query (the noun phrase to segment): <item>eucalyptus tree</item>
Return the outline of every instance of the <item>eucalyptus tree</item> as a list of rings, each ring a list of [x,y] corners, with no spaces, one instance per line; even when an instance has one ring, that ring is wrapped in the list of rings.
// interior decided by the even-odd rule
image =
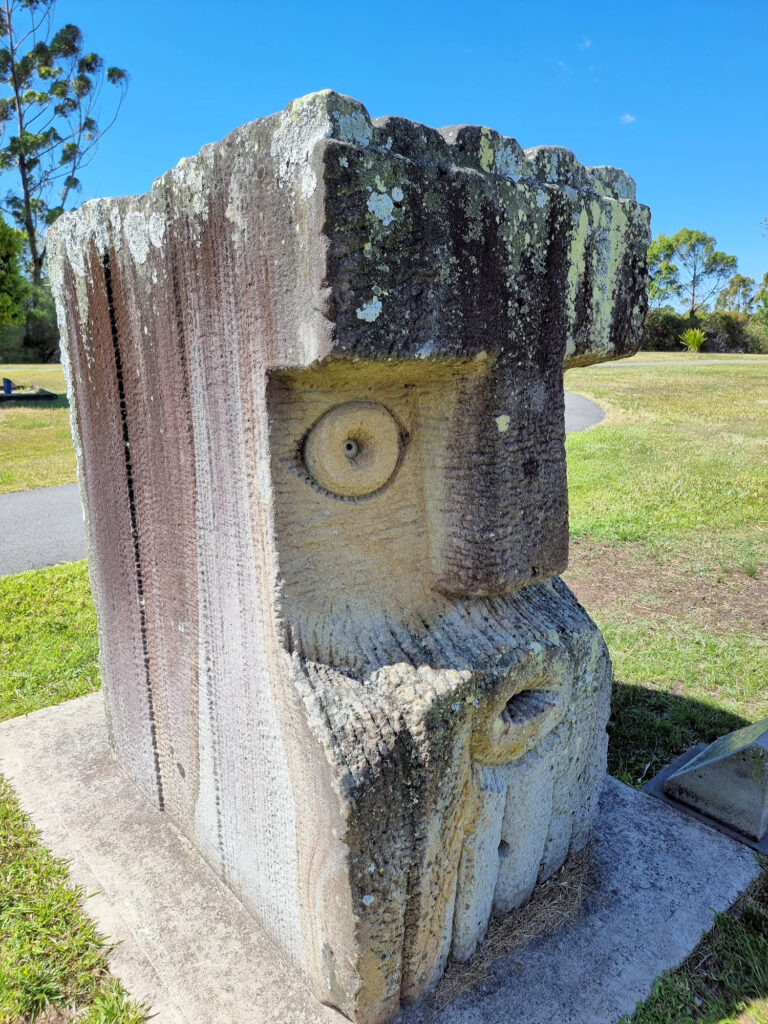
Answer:
[[[755,280],[740,274],[734,274],[730,279],[725,288],[717,295],[716,309],[745,314],[750,314],[758,297],[758,291]]]
[[[685,303],[691,316],[706,306],[737,268],[737,258],[715,249],[716,239],[700,231],[683,228],[673,236],[658,235],[651,244],[648,254],[650,281],[649,291],[651,300],[659,304],[672,297],[679,299]]]

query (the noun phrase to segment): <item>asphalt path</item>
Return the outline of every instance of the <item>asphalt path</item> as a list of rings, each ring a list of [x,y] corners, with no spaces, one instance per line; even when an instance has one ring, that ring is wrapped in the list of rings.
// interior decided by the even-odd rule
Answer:
[[[82,510],[78,485],[70,485],[40,488],[0,495],[0,576],[85,558],[86,548]]]
[[[725,359],[719,360],[702,358],[694,360],[688,359],[658,361],[648,360],[607,361],[599,364],[595,364],[595,368],[610,366],[628,366],[659,367],[683,365],[689,367],[695,367],[705,365],[743,365],[747,366],[768,364],[768,359],[752,359],[748,360],[732,359]]]
[[[565,428],[567,433],[582,431],[601,422],[606,414],[600,405],[584,397],[565,391]]]
[[[86,544],[78,485],[55,486],[0,495],[0,576],[65,562],[79,560],[86,557]],[[566,393],[566,432],[581,431],[600,422],[605,414],[600,406],[580,396]]]

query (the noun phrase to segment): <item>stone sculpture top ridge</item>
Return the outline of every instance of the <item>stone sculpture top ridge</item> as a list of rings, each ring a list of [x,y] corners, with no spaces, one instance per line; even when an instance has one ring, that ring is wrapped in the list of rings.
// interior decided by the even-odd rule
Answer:
[[[554,147],[523,148],[515,141],[485,127],[461,126],[437,130],[396,116],[371,120],[363,104],[329,90],[293,101],[284,111],[245,125],[160,177],[146,196],[90,201],[74,214],[62,216],[51,233],[51,246],[64,245],[73,267],[85,272],[83,255],[91,238],[99,251],[124,240],[137,264],[143,264],[151,248],[163,249],[168,216],[188,219],[187,233],[196,246],[216,222],[228,227],[232,247],[252,245],[254,234],[271,239],[276,278],[291,277],[296,283],[290,294],[269,297],[274,322],[262,338],[265,367],[305,367],[329,357],[373,359],[409,358],[458,359],[524,351],[536,360],[543,344],[567,367],[626,355],[637,349],[645,310],[645,259],[649,227],[648,209],[636,203],[634,181],[622,171],[608,167],[585,168],[568,149]],[[288,244],[287,224],[297,244]],[[255,205],[252,192],[264,197]]]
[[[301,137],[306,150],[323,138],[399,155],[419,163],[444,167],[461,166],[510,180],[541,181],[620,199],[636,200],[636,185],[630,175],[617,167],[584,167],[570,149],[544,145],[523,149],[516,140],[484,126],[458,125],[436,129],[405,118],[389,116],[371,119],[365,106],[358,101],[330,90],[323,90],[292,101],[284,111],[273,116],[280,119],[282,128],[294,143]],[[237,138],[241,128],[231,133],[224,142]],[[182,159],[176,167],[184,167],[194,157]],[[212,147],[206,145],[198,156],[203,157]]]

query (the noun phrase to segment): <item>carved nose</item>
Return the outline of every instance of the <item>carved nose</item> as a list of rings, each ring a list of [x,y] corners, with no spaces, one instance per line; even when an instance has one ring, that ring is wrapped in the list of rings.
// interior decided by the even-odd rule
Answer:
[[[512,366],[500,361],[484,377],[468,381],[459,395],[445,436],[434,440],[426,491],[431,535],[431,548],[436,585],[442,592],[463,597],[497,596],[562,572],[567,565],[568,543],[567,483],[564,452],[564,401],[561,369],[543,373],[540,365]]]

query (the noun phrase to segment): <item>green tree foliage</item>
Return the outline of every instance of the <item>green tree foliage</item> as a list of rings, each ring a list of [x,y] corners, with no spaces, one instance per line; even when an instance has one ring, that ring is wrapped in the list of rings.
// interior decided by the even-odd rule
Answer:
[[[719,310],[749,314],[752,310],[757,297],[755,280],[740,274],[736,274],[731,277],[726,286],[718,295],[715,308]]]
[[[648,292],[651,305],[656,309],[672,308],[669,304],[669,300],[675,298],[680,292],[678,269],[666,256],[668,247],[662,244],[668,237],[660,235],[651,242],[648,253],[648,263],[649,277]]]
[[[715,249],[716,240],[702,232],[683,228],[672,236],[658,235],[649,248],[648,259],[650,276],[649,293],[652,303],[662,305],[672,297],[685,303],[690,316],[703,309],[737,268],[736,258]]]
[[[101,56],[84,50],[82,33],[77,26],[68,24],[57,30],[53,26],[54,0],[0,0],[0,86],[5,86],[6,95],[0,99],[0,126],[3,130],[0,148],[0,170],[14,172],[15,184],[5,198],[5,207],[26,235],[30,275],[35,286],[42,286],[44,275],[45,229],[61,214],[80,185],[79,173],[92,157],[98,141],[114,122],[125,92],[127,77],[122,68],[106,67]],[[104,81],[118,89],[116,109],[106,128],[100,129],[94,116]]]
[[[44,278],[40,286],[30,282],[28,288],[25,339],[24,337],[25,357],[37,362],[51,362],[60,360],[59,343],[59,334],[54,300],[48,281]]]
[[[24,243],[24,235],[12,227],[0,216],[0,326],[19,325],[24,324],[26,317],[25,302],[28,292],[28,286],[22,274],[21,259]]]
[[[757,308],[755,314],[755,318],[763,329],[768,331],[768,272],[763,277],[759,288],[755,296],[755,301]]]

